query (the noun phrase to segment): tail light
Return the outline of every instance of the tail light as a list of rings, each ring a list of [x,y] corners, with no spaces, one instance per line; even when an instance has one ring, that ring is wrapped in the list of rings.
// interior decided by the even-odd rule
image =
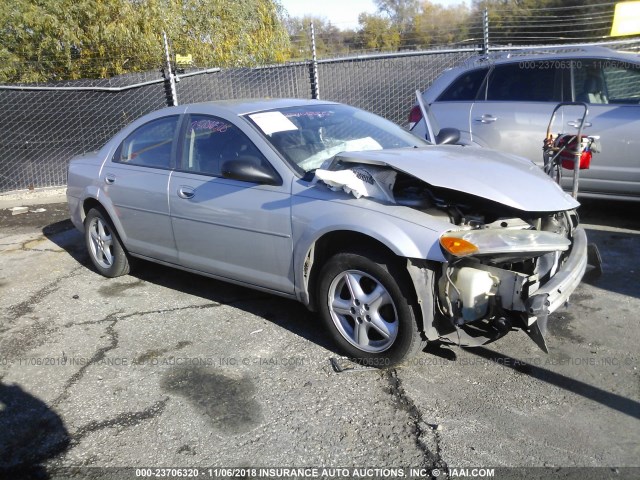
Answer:
[[[409,118],[408,119],[410,128],[413,128],[415,124],[419,122],[422,118],[422,113],[420,108],[418,105],[414,105],[409,114]]]

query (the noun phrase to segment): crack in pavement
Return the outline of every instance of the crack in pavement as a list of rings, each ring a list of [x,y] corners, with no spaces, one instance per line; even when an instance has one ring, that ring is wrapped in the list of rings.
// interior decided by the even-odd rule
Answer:
[[[140,411],[122,413],[108,419],[97,421],[92,421],[78,428],[71,436],[71,447],[76,446],[88,434],[104,429],[118,426],[127,428],[137,426],[143,421],[155,418],[162,415],[166,406],[169,401],[169,396]]]
[[[420,436],[428,432],[421,425],[429,425],[423,419],[422,414],[413,401],[407,394],[402,385],[402,381],[399,377],[396,369],[384,371],[384,375],[387,382],[387,388],[384,390],[392,396],[395,404],[401,409],[407,413],[411,422],[411,432],[414,436],[415,445],[422,454],[425,462],[425,467],[432,468],[438,468],[442,471],[447,471],[447,465],[441,457],[440,436],[439,432],[435,432],[436,452],[431,452]]]
[[[192,309],[205,309],[214,308],[229,305],[225,303],[207,303],[209,304],[195,305],[187,305],[187,306],[164,309],[153,310],[140,312],[133,312],[118,318],[118,320],[123,320],[137,316],[144,316],[154,314],[159,314],[168,313]],[[97,320],[93,320],[76,323],[68,323],[63,326],[67,328],[76,326],[93,325],[112,320],[108,317]]]
[[[8,307],[8,309],[10,320],[14,321],[25,315],[33,312],[35,306],[47,297],[59,289],[61,282],[75,276],[81,270],[85,268],[84,265],[80,265],[67,274],[59,277],[44,287],[40,289],[33,294],[26,300],[17,304]]]
[[[3,252],[18,252],[22,251],[27,252],[39,252],[64,253],[68,251],[63,247],[58,245],[58,249],[48,248],[37,248],[36,244],[49,240],[51,242],[55,244],[56,242],[50,237],[65,233],[74,229],[73,225],[69,226],[71,227],[59,229],[51,229],[47,230],[50,226],[44,227],[43,234],[34,235],[34,236],[26,240],[20,240],[7,243],[0,243],[0,246],[5,247],[17,247],[5,250]],[[84,247],[83,242],[76,241],[69,245],[73,250],[80,250]],[[1,240],[12,238],[9,236],[0,239]]]
[[[115,330],[115,326],[118,321],[117,315],[122,312],[121,310],[116,312],[111,313],[104,318],[103,321],[111,321],[111,324],[106,327],[106,332],[110,338],[110,342],[107,346],[99,348],[87,362],[65,382],[62,393],[57,398],[52,401],[51,405],[54,407],[59,405],[60,403],[68,398],[70,388],[74,386],[84,375],[87,369],[94,364],[102,360],[107,352],[117,348],[119,340],[117,331]]]
[[[118,317],[118,320],[123,320],[138,316],[144,316],[154,314],[160,314],[169,313],[193,309],[200,310],[223,307],[226,306],[233,306],[239,303],[247,301],[255,301],[273,298],[270,296],[255,296],[253,297],[244,297],[232,300],[228,302],[216,302],[178,307],[145,311],[139,312],[134,312]],[[93,320],[76,323],[71,322],[64,325],[65,328],[69,328],[77,326],[94,325],[112,320],[108,317],[97,320]]]
[[[73,325],[79,325],[96,324],[106,322],[111,322],[106,328],[106,332],[110,339],[109,345],[99,348],[85,364],[65,382],[62,393],[52,401],[52,406],[57,406],[69,397],[69,390],[82,378],[89,367],[99,362],[105,358],[106,353],[117,348],[119,340],[118,333],[115,328],[118,321],[134,317],[157,313],[162,313],[183,310],[190,308],[202,309],[207,308],[215,308],[223,306],[229,306],[242,301],[261,299],[266,297],[248,297],[233,300],[226,303],[218,303],[190,306],[182,307],[178,307],[171,309],[142,312],[134,312],[124,315],[118,316],[124,312],[121,310],[111,313],[101,319]]]
[[[27,252],[38,251],[46,251],[45,249],[41,250],[28,247],[26,246],[30,243],[42,241],[48,238],[44,235],[39,235],[35,237],[25,240],[4,244],[0,244],[0,246],[14,246],[17,248],[9,249],[5,250],[5,252],[18,252],[23,251]],[[48,250],[53,252],[55,250]],[[59,251],[64,251],[63,249]],[[54,252],[58,252],[57,250]]]
[[[90,359],[64,383],[61,393],[51,402],[50,407],[54,409],[59,406],[70,397],[72,388],[80,382],[89,368],[104,359],[107,353],[117,348],[119,343],[119,336],[116,327],[118,321],[138,316],[190,309],[202,309],[233,305],[241,302],[261,300],[271,296],[258,296],[237,298],[225,303],[214,303],[199,305],[193,305],[168,309],[159,309],[143,312],[135,312],[124,314],[122,309],[111,313],[98,320],[87,322],[83,322],[77,325],[108,323],[105,330],[109,340],[108,344],[97,349]],[[122,427],[127,428],[135,426],[146,420],[162,415],[166,406],[170,399],[167,397],[141,411],[122,413],[105,420],[95,420],[79,427],[71,437],[70,446],[72,448],[80,443],[84,437],[94,432],[111,427]],[[57,279],[34,294],[26,301],[11,307],[15,318],[28,313],[33,310],[33,304],[38,302],[58,289],[60,282],[75,275],[78,270],[85,267],[80,266],[68,274]],[[191,342],[182,342],[175,346],[180,349]],[[58,464],[62,459],[57,459],[54,464]]]
[[[59,470],[64,468],[63,462],[63,458],[68,452],[79,444],[89,434],[105,429],[115,427],[130,428],[138,425],[144,421],[153,419],[162,415],[170,398],[166,397],[141,411],[125,412],[105,420],[93,421],[81,426],[73,433],[68,436],[69,440],[69,444],[60,455],[57,455],[48,462],[46,470],[48,474],[56,474]]]
[[[70,447],[72,448],[81,442],[85,436],[96,431],[117,426],[129,428],[137,425],[143,421],[154,418],[162,414],[169,399],[168,397],[157,402],[151,406],[141,411],[135,412],[126,412],[106,420],[96,421],[92,421],[78,428],[75,433],[71,435]],[[62,393],[50,403],[53,409],[58,406],[69,397],[71,388],[81,380],[89,367],[104,359],[107,352],[118,348],[119,338],[118,333],[115,328],[119,320],[133,316],[134,314],[126,315],[122,317],[118,317],[122,310],[111,313],[101,320],[112,322],[105,328],[106,332],[110,339],[109,344],[98,349],[89,360],[65,382]]]

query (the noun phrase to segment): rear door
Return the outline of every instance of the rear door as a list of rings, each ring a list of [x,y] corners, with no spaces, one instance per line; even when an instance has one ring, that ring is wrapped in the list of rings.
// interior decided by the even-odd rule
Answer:
[[[572,72],[572,86],[574,99],[588,103],[589,112],[584,134],[600,136],[601,151],[594,156],[590,169],[581,171],[580,176],[580,191],[585,192],[627,195],[640,195],[640,65],[627,61],[608,59],[588,59],[575,63]],[[573,123],[577,118],[567,116],[565,123],[567,129],[575,131],[568,122]]]
[[[525,157],[538,163],[542,163],[542,144],[553,108],[562,100],[562,76],[558,61],[522,61],[496,65],[490,72],[484,90],[472,107],[470,117],[470,127],[473,141],[484,146]]]
[[[134,253],[169,262],[175,262],[177,255],[171,224],[167,194],[167,190],[175,153],[179,114],[153,120],[136,129],[119,146],[111,160],[107,161],[101,173],[101,180],[104,184],[104,190],[111,200],[123,229],[123,240],[128,250]]]
[[[480,92],[486,76],[489,70],[488,66],[464,72],[452,82],[450,86],[439,96],[435,102],[430,105],[431,111],[437,120],[440,128],[445,128],[450,127],[457,128],[461,133],[461,140],[465,143],[471,143],[471,132],[470,117],[472,106]]]
[[[186,117],[181,135],[180,148],[181,163],[172,175],[168,191],[174,232],[178,250],[180,264],[203,272],[280,292],[293,293],[290,180],[280,185],[267,185],[225,178],[221,172],[227,161],[253,161],[269,168],[269,162],[246,134],[230,120],[209,115],[191,114]]]

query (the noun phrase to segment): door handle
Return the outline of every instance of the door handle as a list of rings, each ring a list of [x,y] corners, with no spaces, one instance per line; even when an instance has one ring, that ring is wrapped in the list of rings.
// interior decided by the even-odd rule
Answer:
[[[579,120],[573,120],[575,121],[571,121],[567,122],[567,125],[572,127],[579,128],[580,126],[581,121]],[[587,122],[585,121],[583,125],[583,128],[591,127],[592,125],[592,123],[591,122]]]
[[[475,121],[480,123],[487,124],[495,122],[498,118],[490,114],[485,114],[480,117],[474,119]]]
[[[195,190],[190,187],[186,187],[182,186],[184,187],[179,187],[177,194],[180,198],[186,199],[190,199],[194,197],[195,195]]]
[[[105,183],[110,184],[114,184],[116,180],[116,179],[115,175],[111,174],[107,174],[105,177]]]

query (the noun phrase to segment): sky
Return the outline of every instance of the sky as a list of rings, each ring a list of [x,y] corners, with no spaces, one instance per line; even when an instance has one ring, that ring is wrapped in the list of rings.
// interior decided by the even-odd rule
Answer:
[[[323,17],[331,21],[332,24],[341,29],[357,28],[358,24],[358,15],[362,12],[374,13],[376,8],[373,0],[280,0],[280,2],[288,12],[290,16],[299,17],[306,15],[310,15]],[[439,3],[443,5],[456,5],[462,3],[470,4],[469,0],[437,0],[432,3]]]

